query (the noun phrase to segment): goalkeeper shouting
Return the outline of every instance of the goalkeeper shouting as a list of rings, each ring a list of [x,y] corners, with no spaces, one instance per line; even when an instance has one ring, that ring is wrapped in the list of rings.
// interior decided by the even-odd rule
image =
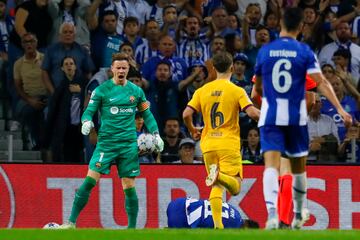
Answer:
[[[76,193],[71,213],[68,221],[59,227],[63,229],[75,228],[76,221],[81,211],[87,203],[91,192],[100,178],[101,174],[109,174],[112,162],[115,162],[125,195],[125,207],[128,218],[128,228],[135,228],[138,214],[138,199],[135,188],[135,177],[140,175],[138,156],[137,137],[135,125],[135,117],[136,109],[142,113],[146,127],[154,135],[156,150],[160,153],[163,149],[164,143],[160,137],[157,124],[150,110],[142,89],[126,79],[129,69],[129,62],[127,54],[117,53],[112,56],[112,62],[111,69],[113,73],[113,77],[102,84],[95,89],[92,94],[88,105],[82,117],[82,133],[87,136],[93,127],[92,117],[99,109],[101,114],[101,126],[99,130],[97,145],[89,164],[89,168],[86,178]]]

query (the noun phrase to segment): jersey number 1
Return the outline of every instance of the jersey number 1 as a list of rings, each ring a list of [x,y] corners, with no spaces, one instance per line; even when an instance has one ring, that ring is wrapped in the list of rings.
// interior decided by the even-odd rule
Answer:
[[[211,125],[213,129],[214,129],[220,126],[224,123],[224,116],[222,112],[218,111],[217,110],[219,103],[220,102],[216,102],[212,105],[211,110]]]

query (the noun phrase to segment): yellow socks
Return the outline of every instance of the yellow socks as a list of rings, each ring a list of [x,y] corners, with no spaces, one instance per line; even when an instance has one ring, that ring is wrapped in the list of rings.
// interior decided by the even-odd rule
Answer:
[[[224,227],[222,221],[222,199],[223,191],[222,187],[215,185],[212,188],[209,199],[210,203],[213,220],[214,224],[214,228],[221,229],[225,228]]]

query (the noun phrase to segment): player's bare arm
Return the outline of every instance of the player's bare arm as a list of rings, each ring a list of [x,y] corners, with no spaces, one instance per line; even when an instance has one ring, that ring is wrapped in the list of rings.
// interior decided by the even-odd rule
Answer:
[[[260,116],[260,110],[258,109],[254,106],[248,106],[250,107],[246,108],[245,112],[246,112],[248,116],[256,121],[258,121]]]
[[[188,106],[187,106],[183,112],[183,117],[184,123],[189,130],[193,139],[198,140],[200,139],[200,134],[201,136],[200,130],[197,129],[193,124],[193,117],[192,117],[195,112],[196,111],[192,108]]]

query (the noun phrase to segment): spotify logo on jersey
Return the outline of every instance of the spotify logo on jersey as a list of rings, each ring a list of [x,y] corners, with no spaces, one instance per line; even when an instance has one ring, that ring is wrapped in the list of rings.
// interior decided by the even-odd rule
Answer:
[[[112,107],[111,106],[110,111],[112,114],[117,114],[119,111],[118,107]]]

